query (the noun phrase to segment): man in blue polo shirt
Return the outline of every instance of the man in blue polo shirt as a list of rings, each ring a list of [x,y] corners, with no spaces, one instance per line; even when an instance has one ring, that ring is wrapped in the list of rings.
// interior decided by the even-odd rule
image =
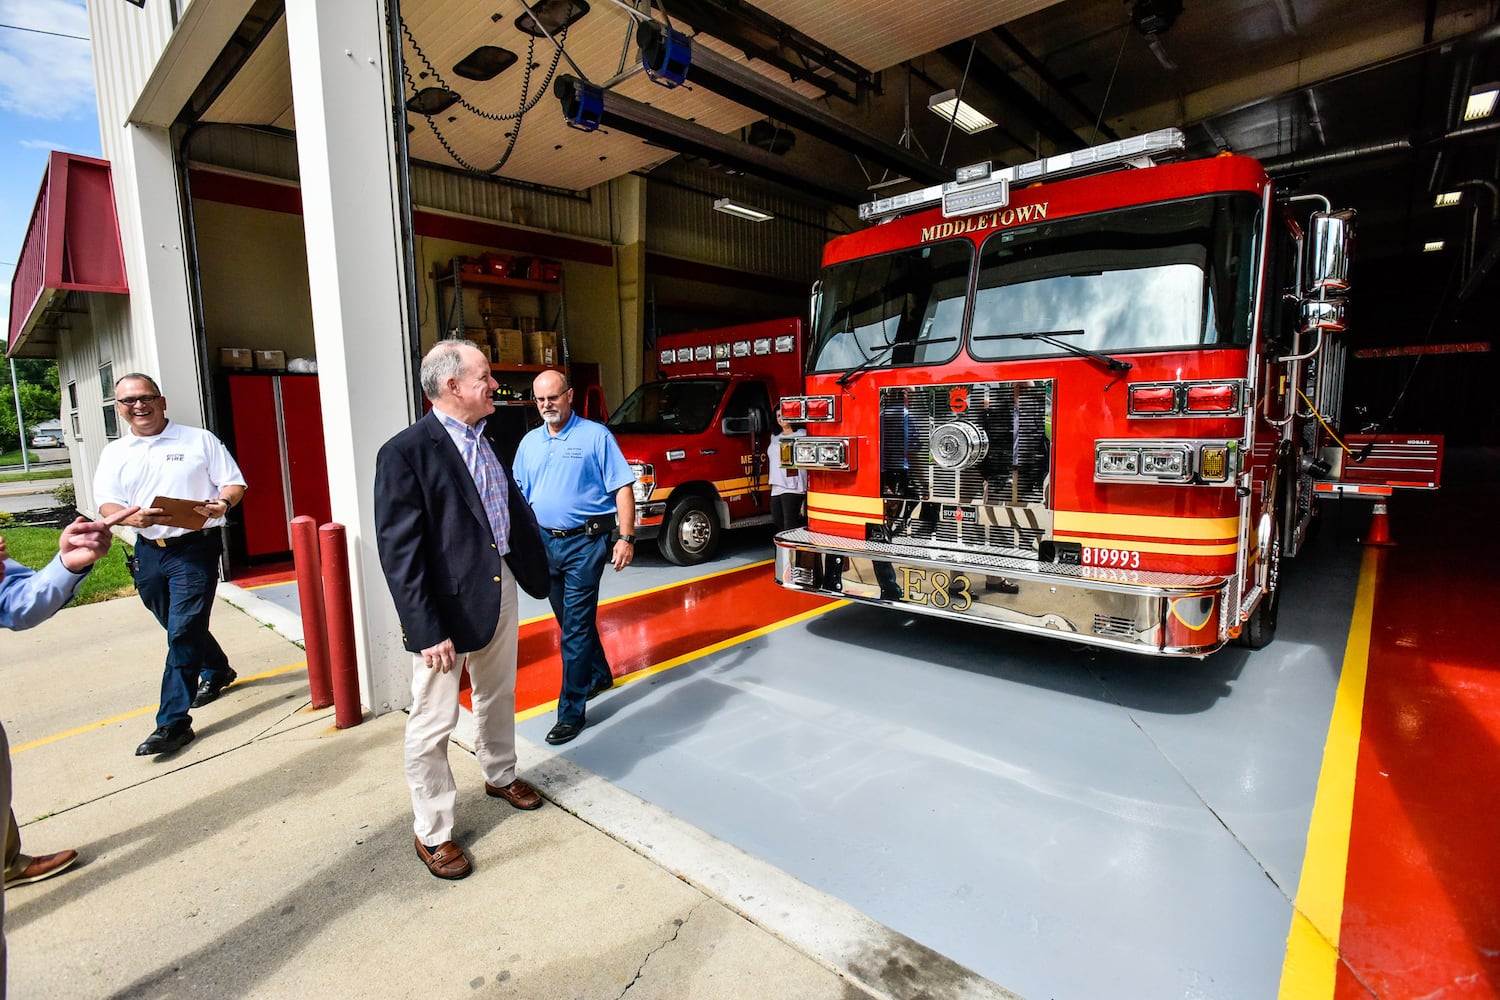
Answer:
[[[544,424],[525,435],[514,458],[514,480],[534,510],[547,549],[551,575],[550,603],[560,624],[563,671],[556,723],[545,737],[548,744],[564,744],[574,739],[585,726],[585,701],[613,685],[613,676],[601,642],[596,621],[599,587],[606,561],[619,571],[632,562],[634,551],[634,475],[614,437],[603,425],[577,416],[572,409],[573,392],[562,372],[549,370],[538,375],[533,384],[534,397]],[[614,538],[616,520],[620,533]]]

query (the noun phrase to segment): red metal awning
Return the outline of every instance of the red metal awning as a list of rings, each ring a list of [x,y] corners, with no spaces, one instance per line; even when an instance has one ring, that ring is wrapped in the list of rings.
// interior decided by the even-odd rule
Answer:
[[[70,292],[129,293],[108,161],[55,151],[51,155],[12,281],[6,354],[13,357],[55,357],[60,320]]]

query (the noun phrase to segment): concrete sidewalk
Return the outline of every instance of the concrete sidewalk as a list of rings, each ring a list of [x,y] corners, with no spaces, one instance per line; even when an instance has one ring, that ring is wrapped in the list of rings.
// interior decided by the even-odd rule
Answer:
[[[213,625],[241,677],[218,702],[194,712],[196,742],[166,759],[135,758],[132,750],[152,729],[165,639],[139,600],[123,599],[64,611],[36,630],[0,637],[4,663],[0,707],[12,744],[16,811],[27,853],[78,848],[82,860],[67,874],[5,893],[11,997],[440,997],[476,995],[533,998],[791,998],[1011,996],[986,980],[528,742],[520,746],[521,770],[552,801],[527,814],[486,796],[476,762],[456,746],[451,754],[460,791],[456,836],[475,862],[475,874],[458,883],[433,879],[413,853],[409,802],[401,770],[402,712],[338,732],[330,709],[311,711],[301,648],[253,615],[256,598],[226,585]]]

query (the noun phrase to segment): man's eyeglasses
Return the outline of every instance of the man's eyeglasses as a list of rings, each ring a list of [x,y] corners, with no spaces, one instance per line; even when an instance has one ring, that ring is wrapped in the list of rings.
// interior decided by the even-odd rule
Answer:
[[[118,404],[130,407],[153,404],[162,397],[159,395],[148,394],[134,397],[116,399]]]

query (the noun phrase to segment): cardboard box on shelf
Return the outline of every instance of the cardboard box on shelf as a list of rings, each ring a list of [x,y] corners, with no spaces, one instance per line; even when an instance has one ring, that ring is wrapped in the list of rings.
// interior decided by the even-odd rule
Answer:
[[[513,305],[509,296],[485,293],[478,296],[478,307],[481,314],[499,316],[509,316],[513,314]]]
[[[253,353],[250,349],[242,348],[221,348],[219,358],[220,368],[247,370],[254,368],[254,358]]]
[[[499,364],[516,365],[525,364],[525,351],[521,331],[507,328],[496,328],[489,331],[489,342],[494,352],[493,362]]]
[[[281,372],[286,370],[286,359],[285,352],[281,350],[255,350],[254,355],[254,369],[261,371]]]
[[[524,334],[526,363],[533,365],[558,365],[562,362],[559,356],[556,332],[551,331],[535,331]]]
[[[484,352],[489,343],[489,332],[487,328],[483,327],[466,327],[463,331],[463,338],[472,342]]]

